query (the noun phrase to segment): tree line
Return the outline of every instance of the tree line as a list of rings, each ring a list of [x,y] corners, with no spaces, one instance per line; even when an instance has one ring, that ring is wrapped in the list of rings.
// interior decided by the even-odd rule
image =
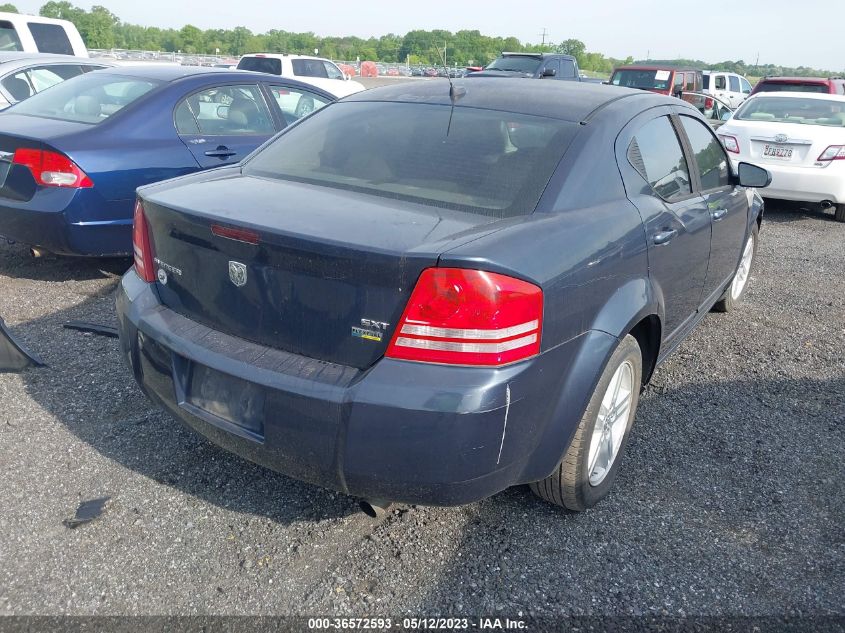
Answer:
[[[607,75],[618,65],[633,62],[633,57],[618,59],[587,50],[584,43],[576,39],[542,45],[520,42],[516,37],[495,37],[484,35],[477,30],[462,30],[454,33],[447,30],[415,30],[402,35],[390,33],[377,38],[319,36],[312,32],[298,33],[277,29],[257,34],[240,25],[232,29],[201,29],[192,25],[185,25],[180,29],[149,27],[125,23],[105,7],[97,5],[87,11],[68,2],[51,0],[42,6],[39,12],[41,16],[69,20],[75,24],[88,49],[121,49],[155,51],[180,51],[187,54],[216,54],[235,57],[252,52],[280,52],[312,54],[316,48],[320,56],[338,60],[367,60],[428,65],[441,65],[444,58],[450,66],[485,65],[503,51],[559,52],[575,55],[581,69]],[[742,60],[709,64],[699,60],[648,60],[695,67],[729,71],[751,76],[784,74],[801,76],[828,75],[833,73],[805,67],[792,68],[772,65],[748,65]],[[17,12],[17,8],[11,4],[0,5],[0,11]]]

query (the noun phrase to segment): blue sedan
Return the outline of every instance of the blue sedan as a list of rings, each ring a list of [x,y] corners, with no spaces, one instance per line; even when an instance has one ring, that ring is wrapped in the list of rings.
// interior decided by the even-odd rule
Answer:
[[[138,66],[95,71],[67,81],[10,108],[0,116],[0,236],[57,254],[92,256],[124,256],[132,253],[131,227],[136,188],[157,181],[238,162],[279,131],[301,117],[336,99],[331,94],[297,81],[257,73],[169,66]]]
[[[744,162],[734,171],[725,150],[701,114],[686,102],[648,92],[575,82],[504,82],[484,78],[450,83],[435,81],[380,88],[340,100],[287,130],[240,165],[141,188],[135,211],[135,266],[123,278],[117,305],[122,351],[136,379],[153,401],[217,444],[283,473],[380,503],[461,504],[481,499],[514,484],[529,483],[540,497],[577,511],[592,506],[607,494],[615,478],[637,409],[639,392],[654,370],[712,309],[736,309],[750,280],[762,215],[762,199],[753,189],[770,183],[768,171]]]

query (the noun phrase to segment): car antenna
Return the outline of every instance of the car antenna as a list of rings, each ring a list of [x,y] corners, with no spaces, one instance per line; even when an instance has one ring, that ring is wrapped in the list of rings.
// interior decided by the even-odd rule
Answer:
[[[438,54],[441,58],[444,69],[449,85],[449,94],[451,106],[446,136],[449,136],[454,109],[456,101],[466,94],[466,89],[462,87],[455,87],[452,81],[446,61],[445,54],[446,47],[444,41],[444,52],[441,52],[436,46]]]

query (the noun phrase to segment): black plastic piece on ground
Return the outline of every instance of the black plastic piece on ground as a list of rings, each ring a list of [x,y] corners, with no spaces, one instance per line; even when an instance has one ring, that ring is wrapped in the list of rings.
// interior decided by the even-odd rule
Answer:
[[[78,508],[75,515],[72,519],[67,519],[63,520],[63,524],[70,529],[74,529],[79,526],[90,522],[101,516],[112,497],[103,497],[86,501],[81,503]]]
[[[7,328],[2,318],[0,318],[0,372],[18,372],[30,367],[37,367],[44,366],[43,361],[36,355],[27,349],[24,345],[14,338]]]
[[[80,331],[113,338],[118,338],[118,331],[115,327],[92,323],[79,321],[69,321],[63,325],[64,328],[74,330]]]

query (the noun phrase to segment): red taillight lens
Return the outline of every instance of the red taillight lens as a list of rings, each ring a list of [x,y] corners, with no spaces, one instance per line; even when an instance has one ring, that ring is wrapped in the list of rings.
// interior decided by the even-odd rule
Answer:
[[[824,152],[817,157],[817,161],[824,162],[835,160],[841,160],[845,159],[845,146],[837,145],[833,145],[826,148]]]
[[[412,293],[411,297],[386,353],[389,358],[423,362],[463,365],[500,366],[539,354],[543,309],[542,290],[533,284],[500,274],[470,269],[431,268],[423,271]]]
[[[134,266],[139,277],[144,281],[148,283],[154,282],[156,278],[153,268],[153,262],[152,251],[149,236],[149,232],[142,201],[138,199],[135,206],[133,224],[133,238]]]
[[[19,148],[14,152],[13,164],[21,165],[29,168],[37,184],[52,187],[79,188],[88,188],[93,187],[93,181],[72,161],[68,157],[56,152],[26,148]]]
[[[719,134],[719,137],[722,141],[725,148],[728,152],[739,154],[740,152],[738,142],[736,138],[732,136]]]

